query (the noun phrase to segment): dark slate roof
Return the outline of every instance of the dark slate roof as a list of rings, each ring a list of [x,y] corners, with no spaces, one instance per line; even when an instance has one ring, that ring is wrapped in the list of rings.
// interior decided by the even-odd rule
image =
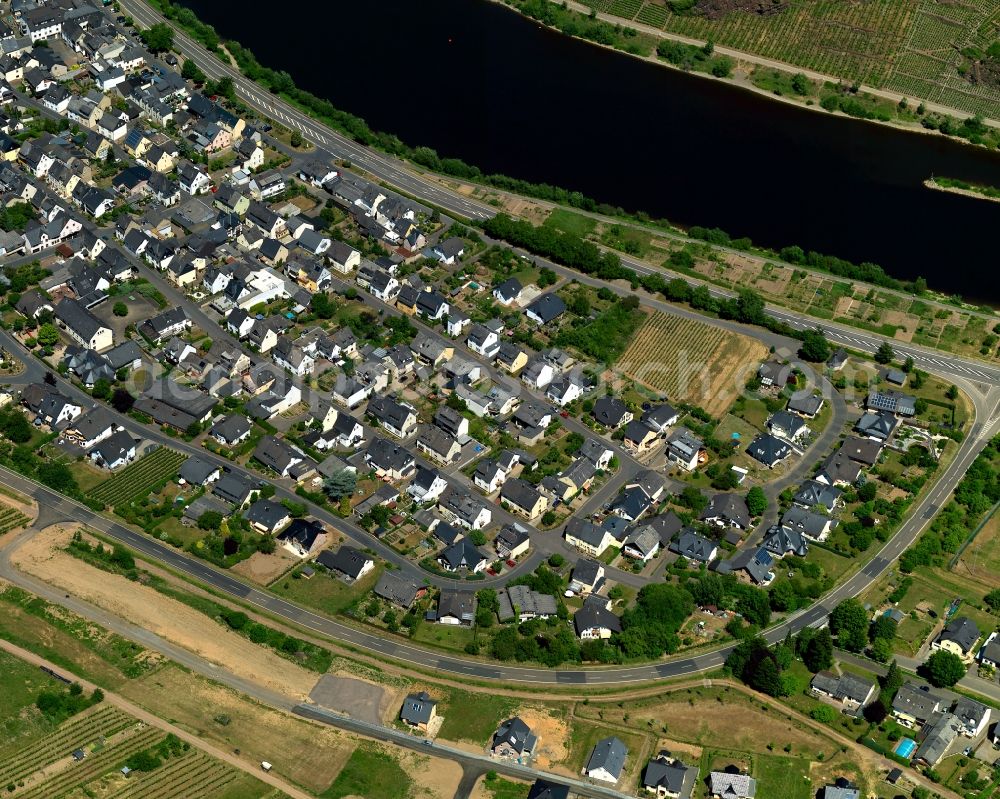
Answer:
[[[764,434],[754,439],[747,451],[754,459],[768,466],[772,466],[792,453],[789,445],[772,435]]]
[[[439,560],[444,561],[451,569],[456,570],[463,568],[472,569],[486,559],[483,555],[469,538],[463,538],[442,551],[439,556]]]
[[[979,628],[972,620],[964,616],[953,619],[946,625],[938,637],[938,641],[951,641],[958,645],[964,652],[969,652],[981,635]]]
[[[269,499],[263,498],[253,503],[246,511],[245,518],[252,523],[259,524],[269,530],[274,530],[289,514],[288,510],[282,505]]]
[[[527,310],[541,319],[543,324],[551,322],[566,310],[565,304],[559,296],[553,293],[548,293],[540,296],[528,306]]]
[[[292,540],[296,541],[307,551],[311,550],[319,536],[325,532],[323,525],[317,520],[308,520],[300,518],[296,518],[277,536],[278,540],[285,541]]]
[[[356,579],[364,568],[371,558],[356,548],[344,545],[340,547],[337,552],[333,553],[329,550],[324,550],[317,558],[317,562],[329,569],[339,572],[350,578]]]
[[[574,625],[578,636],[587,630],[601,628],[605,628],[614,633],[621,632],[621,625],[619,617],[607,609],[607,598],[591,595],[584,600],[583,606],[574,615]]]
[[[392,572],[386,571],[380,577],[374,589],[374,593],[379,596],[403,607],[408,608],[413,604],[420,589],[417,585]]]
[[[514,717],[502,723],[498,728],[494,736],[493,743],[494,748],[504,741],[517,752],[532,751],[536,738],[525,722],[518,717]]]
[[[588,772],[596,769],[603,768],[613,776],[620,776],[625,763],[628,749],[625,744],[614,735],[600,740],[596,743],[586,766]]]
[[[716,543],[700,535],[690,527],[681,530],[677,540],[670,545],[670,549],[680,555],[690,560],[695,560],[701,562],[707,562],[711,560],[713,552],[717,547]]]
[[[606,427],[616,427],[622,420],[625,414],[629,412],[628,407],[620,399],[613,397],[603,397],[595,401],[592,412],[594,417],[598,422]]]
[[[654,791],[658,788],[662,788],[671,793],[680,794],[684,781],[690,769],[679,761],[662,758],[656,758],[649,761],[643,775],[643,786],[649,790]]]
[[[537,779],[530,789],[528,794],[527,799],[568,799],[569,795],[569,787],[542,779]]]
[[[798,505],[806,507],[822,506],[832,511],[843,491],[836,487],[827,485],[814,480],[807,480],[798,490],[794,497],[794,502]]]
[[[179,473],[180,477],[192,485],[196,486],[204,484],[209,476],[220,469],[213,463],[194,456],[188,458],[180,468]]]
[[[400,713],[400,719],[411,724],[425,724],[429,722],[434,708],[437,703],[425,691],[407,695],[403,702]]]

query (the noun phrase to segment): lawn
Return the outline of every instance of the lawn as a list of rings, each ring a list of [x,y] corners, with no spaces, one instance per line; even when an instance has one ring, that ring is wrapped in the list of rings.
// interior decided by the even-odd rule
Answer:
[[[914,580],[905,595],[896,607],[908,616],[899,626],[896,639],[897,651],[911,655],[915,654],[934,626],[944,621],[947,610],[954,598],[962,600],[956,615],[969,617],[984,631],[992,630],[997,624],[997,617],[982,609],[983,591],[978,585],[965,583],[958,575],[937,568],[933,568],[909,575]],[[890,581],[882,580],[877,587],[868,593],[867,599],[875,605],[883,602],[890,590]],[[911,613],[916,613],[916,619],[912,618]]]
[[[380,564],[367,575],[351,585],[319,569],[312,579],[284,577],[270,587],[273,593],[291,601],[315,608],[329,615],[337,615],[369,593],[376,583],[384,567]]]
[[[955,573],[965,578],[977,581],[987,590],[995,586],[996,575],[1000,573],[1000,513],[994,513],[983,525],[971,543],[967,546],[955,567]]]
[[[715,432],[715,437],[723,441],[731,440],[735,434],[738,441],[749,444],[760,431],[742,419],[727,413],[722,419]]]
[[[853,569],[858,563],[857,559],[843,556],[818,546],[810,548],[807,560],[820,566],[823,570],[825,575],[830,575],[836,582],[845,574]]]
[[[107,479],[107,472],[96,468],[87,461],[74,461],[67,464],[81,490],[86,493]]]
[[[0,731],[4,748],[23,748],[29,740],[39,737],[53,727],[33,706],[40,689],[54,684],[53,680],[38,669],[6,652],[0,651]]]
[[[770,415],[763,401],[755,398],[747,397],[733,411],[749,425],[758,430],[763,431],[767,420]]]
[[[558,208],[553,210],[543,224],[556,230],[584,238],[592,232],[596,226],[596,220],[568,210]]]
[[[206,534],[196,526],[191,526],[183,524],[180,520],[172,516],[167,516],[156,528],[156,534],[165,533],[172,539],[175,539],[181,542],[185,547],[201,539]]]
[[[400,766],[397,760],[390,755],[370,745],[362,745],[355,750],[329,788],[320,795],[325,799],[341,799],[348,796],[365,797],[365,799],[400,799],[409,795],[413,781]]]
[[[48,659],[104,687],[117,687],[125,676],[139,676],[156,663],[141,646],[96,626],[85,620],[13,586],[0,589],[0,637],[31,650]]]
[[[809,777],[809,761],[797,758],[768,755],[759,755],[756,759],[755,777],[758,783],[758,795],[766,797],[781,797],[781,799],[812,799],[814,794]]]
[[[491,795],[492,799],[526,799],[528,794],[529,786],[524,783],[516,782],[493,775],[491,771],[484,778],[483,787],[485,791]]]
[[[474,640],[475,634],[471,627],[460,625],[452,625],[432,623],[422,623],[418,627],[412,640],[456,651],[464,651],[465,647]]]
[[[492,737],[500,723],[512,715],[516,707],[516,700],[510,697],[478,693],[474,694],[457,689],[451,689],[445,698],[440,701],[438,711],[444,718],[439,737],[452,741],[467,741],[484,746]]]

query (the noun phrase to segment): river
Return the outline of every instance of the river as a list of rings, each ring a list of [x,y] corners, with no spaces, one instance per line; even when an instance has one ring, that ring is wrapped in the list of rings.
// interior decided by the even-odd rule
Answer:
[[[254,51],[263,64],[288,71],[299,85],[412,144],[432,146],[443,156],[457,156],[486,170],[578,190],[602,202],[645,211],[684,226],[716,226],[774,248],[794,244],[860,262],[874,261],[898,278],[926,277],[933,288],[1000,307],[1000,284],[989,265],[1000,218],[999,204],[926,189],[921,182],[933,174],[1000,186],[1000,155],[936,136],[916,134],[781,103],[722,82],[681,73],[562,36],[486,0],[364,0],[255,7],[230,0],[182,0],[206,22]]]

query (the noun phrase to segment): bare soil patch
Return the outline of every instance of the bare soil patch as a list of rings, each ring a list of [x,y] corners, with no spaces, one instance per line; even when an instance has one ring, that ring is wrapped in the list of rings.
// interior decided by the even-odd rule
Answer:
[[[897,310],[889,310],[884,313],[883,320],[884,323],[897,326],[895,337],[898,340],[907,342],[911,341],[919,324],[919,318],[912,314]]]
[[[386,701],[386,691],[372,683],[348,677],[326,674],[321,677],[310,693],[310,699],[326,708],[347,714],[352,718],[361,720],[374,724],[380,724],[383,716],[383,705]]]
[[[568,744],[569,726],[566,721],[553,715],[551,711],[536,707],[527,706],[519,709],[518,714],[532,730],[538,738],[538,745],[535,751],[535,762],[538,768],[545,769],[557,763],[564,763],[569,753]]]
[[[667,738],[658,738],[654,755],[661,751],[669,751],[674,757],[678,757],[683,761],[689,763],[696,763],[700,760],[703,750],[701,746],[694,745]]]
[[[451,799],[455,794],[462,776],[462,769],[459,764],[449,759],[425,756],[410,752],[400,754],[400,750],[395,748],[391,751],[398,759],[403,769],[413,780],[412,793],[413,799]]]
[[[335,778],[355,748],[355,741],[349,736],[330,727],[318,725],[257,703],[233,690],[171,665],[157,672],[126,684],[121,693],[152,712],[201,737],[226,748],[237,749],[254,761],[269,760],[279,774],[316,792],[324,791]]]
[[[230,570],[259,584],[266,586],[278,578],[300,560],[295,556],[279,545],[271,555],[256,552],[248,558],[238,563]]]
[[[152,589],[95,568],[62,551],[73,532],[57,524],[29,539],[13,553],[12,560],[21,569],[199,655],[239,676],[265,685],[271,690],[303,700],[317,680],[316,675],[227,629],[209,617],[178,601],[165,597]]]
[[[721,690],[715,698],[693,697],[688,701],[679,696],[666,701],[659,699],[625,704],[624,708],[598,703],[577,706],[576,715],[588,718],[599,718],[606,723],[625,725],[623,715],[630,714],[629,726],[640,729],[650,726],[686,743],[766,754],[768,742],[779,746],[790,742],[796,750],[817,752],[830,749],[831,742],[812,731],[793,724],[787,716],[773,709],[765,712],[734,693]]]

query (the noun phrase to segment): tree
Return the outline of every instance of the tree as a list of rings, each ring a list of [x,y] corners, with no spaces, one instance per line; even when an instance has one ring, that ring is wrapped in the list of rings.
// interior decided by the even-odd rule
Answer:
[[[696,513],[700,514],[708,504],[708,500],[700,490],[693,486],[686,486],[678,497],[678,502]]]
[[[746,498],[747,505],[751,515],[755,517],[761,516],[766,510],[768,505],[768,500],[761,487],[755,486],[748,491]]]
[[[67,493],[78,490],[78,486],[74,476],[67,466],[61,463],[43,462],[38,467],[37,475],[39,482],[61,493]]]
[[[895,355],[893,348],[888,341],[883,341],[875,353],[874,356],[875,361],[881,364],[887,364],[891,362]]]
[[[181,72],[183,79],[192,81],[197,84],[203,84],[206,79],[206,75],[191,58],[187,58],[184,63]]]
[[[216,511],[206,511],[198,518],[197,525],[200,529],[216,531],[220,529],[223,519],[222,513]]]
[[[914,360],[911,356],[907,356],[904,362],[902,369],[905,373],[909,374],[913,371],[915,364]]]
[[[111,382],[105,378],[99,378],[95,383],[92,390],[92,395],[97,399],[106,400],[111,394]]]
[[[830,356],[830,346],[822,330],[818,328],[815,329],[802,331],[802,342],[798,352],[799,357],[806,361],[817,363],[821,363],[827,361]]]
[[[779,668],[773,657],[763,657],[750,672],[748,683],[754,689],[771,696],[779,696],[783,692]]]
[[[136,398],[129,392],[121,387],[114,390],[111,399],[111,404],[119,413],[126,413],[133,407]]]
[[[830,628],[832,633],[837,636],[839,645],[843,648],[853,652],[861,652],[868,640],[868,613],[857,599],[849,598],[839,603],[830,614]]]
[[[891,704],[897,692],[904,682],[904,675],[898,665],[896,660],[892,659],[889,665],[886,673],[881,679],[881,688],[880,695],[886,700],[885,704]]]
[[[119,301],[114,304],[113,309],[113,314],[118,317],[125,317],[128,313],[128,309],[127,305],[123,302]]]
[[[952,385],[946,390],[945,395],[948,399],[953,401],[958,398],[959,392],[957,386]]]
[[[194,421],[189,424],[185,430],[186,436],[191,437],[195,437],[200,434],[202,429],[201,425],[198,421]]]
[[[323,488],[326,494],[334,499],[339,499],[343,497],[352,495],[356,487],[357,477],[354,471],[346,469],[342,469],[330,475],[324,483]]]
[[[799,95],[805,95],[809,93],[811,87],[811,83],[805,74],[801,73],[796,73],[792,78],[791,85],[794,92]]]
[[[33,434],[32,426],[24,415],[17,411],[9,411],[0,417],[0,429],[6,437],[15,443],[22,444],[30,440]]]
[[[857,497],[863,502],[871,502],[877,497],[877,484],[871,480],[861,485],[857,490]]]
[[[487,540],[485,533],[481,530],[472,530],[469,537],[474,545],[478,547],[486,544]]]
[[[336,312],[337,308],[336,304],[332,301],[328,293],[317,293],[312,295],[310,302],[310,309],[321,319],[329,319],[333,317]]]
[[[985,603],[989,606],[992,611],[996,613],[996,612],[1000,611],[1000,589],[994,589],[987,594],[984,598]]]
[[[582,317],[590,316],[591,308],[590,301],[586,295],[581,292],[576,294],[569,304],[569,310],[576,315]]]
[[[57,343],[59,338],[58,330],[53,323],[45,323],[40,326],[37,332],[37,339],[40,344],[44,346],[51,346]]]
[[[967,669],[965,664],[957,654],[943,650],[934,651],[921,668],[921,671],[932,685],[936,687],[953,687],[966,673]]]
[[[895,638],[897,627],[897,622],[890,617],[885,615],[879,615],[871,625],[869,631],[869,638],[873,642],[879,639],[884,639],[891,641]]]
[[[293,130],[291,133],[290,142],[292,147],[297,148],[302,147],[303,143],[303,138],[301,132],[297,130]]]
[[[553,525],[557,519],[557,515],[552,511],[546,511],[543,515],[541,519],[541,524],[546,527]]]
[[[873,642],[870,648],[870,653],[873,660],[884,663],[892,656],[892,640],[884,638],[876,638]]]
[[[165,52],[172,48],[174,40],[174,31],[172,27],[165,23],[158,23],[139,33],[143,41],[150,50],[155,53]]]
[[[833,644],[831,635],[829,630],[825,628],[816,633],[808,642],[802,656],[806,666],[812,673],[831,668],[833,661]]]

